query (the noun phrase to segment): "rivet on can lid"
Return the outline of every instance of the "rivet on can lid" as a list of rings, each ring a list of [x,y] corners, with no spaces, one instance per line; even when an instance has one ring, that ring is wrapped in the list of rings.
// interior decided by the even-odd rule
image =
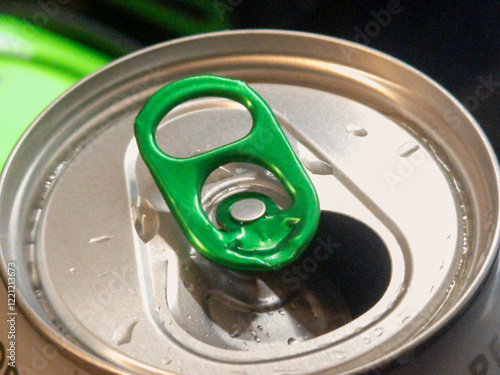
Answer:
[[[231,214],[234,219],[238,221],[244,222],[248,222],[256,220],[264,215],[266,208],[265,204],[261,201],[257,199],[253,198],[249,198],[236,202],[231,208]]]

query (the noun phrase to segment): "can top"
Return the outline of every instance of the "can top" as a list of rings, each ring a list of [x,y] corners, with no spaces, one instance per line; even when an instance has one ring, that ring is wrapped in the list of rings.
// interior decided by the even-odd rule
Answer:
[[[498,243],[498,168],[492,151],[476,122],[449,94],[425,76],[398,61],[370,49],[331,38],[290,32],[255,31],[218,33],[189,38],[150,48],[114,63],[72,88],[37,119],[13,152],[0,178],[0,237],[3,262],[16,261],[21,306],[35,324],[65,350],[110,373],[191,373],[202,368],[206,374],[321,372],[331,370],[347,375],[393,358],[430,337],[465,307],[491,268]],[[133,121],[146,100],[161,87],[180,78],[207,73],[246,81],[268,103],[317,190],[321,211],[318,234],[298,261],[276,273],[249,273],[226,270],[200,257],[183,237],[142,159],[133,135]],[[220,98],[204,98],[175,107],[161,122],[155,138],[160,148],[174,157],[190,157],[241,139],[252,129],[249,113],[240,104]],[[241,193],[265,194],[283,209],[291,204],[289,195],[272,171],[240,162],[227,164],[212,172],[201,190],[201,203],[208,218],[217,226],[217,206],[228,196]],[[232,215],[253,217],[252,211],[233,206]],[[262,209],[252,204],[256,216]]]

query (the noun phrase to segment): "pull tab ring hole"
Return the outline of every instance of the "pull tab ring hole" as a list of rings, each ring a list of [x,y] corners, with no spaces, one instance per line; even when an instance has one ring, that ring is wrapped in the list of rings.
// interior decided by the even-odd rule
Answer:
[[[160,123],[155,136],[158,147],[167,155],[182,159],[205,153],[241,139],[248,135],[252,129],[253,123],[251,114],[244,106],[237,102],[229,99],[211,97],[189,100],[176,107],[165,116]]]
[[[239,163],[230,163],[220,166],[211,173],[206,180],[201,192],[201,202],[205,213],[215,227],[222,229],[216,218],[216,210],[220,203],[229,197],[235,194],[245,192],[253,192],[260,193],[270,198],[280,210],[286,210],[291,206],[292,200],[285,188],[275,175],[266,169],[254,164],[237,162]],[[251,215],[247,213],[242,216]]]

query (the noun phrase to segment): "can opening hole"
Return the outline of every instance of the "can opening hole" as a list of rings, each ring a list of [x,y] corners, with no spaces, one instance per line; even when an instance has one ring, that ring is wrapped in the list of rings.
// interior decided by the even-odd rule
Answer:
[[[279,271],[258,273],[229,270],[199,258],[195,262],[204,269],[203,273],[212,275],[204,281],[205,292],[199,295],[200,306],[211,322],[208,326],[214,327],[212,332],[208,335],[189,329],[192,334],[208,344],[231,350],[261,350],[269,343],[272,347],[294,345],[328,333],[348,323],[367,312],[381,299],[387,288],[391,278],[392,266],[388,250],[379,236],[368,226],[348,216],[328,211],[322,211],[317,234],[302,256],[292,264]]]
[[[186,158],[210,151],[243,138],[250,132],[253,123],[251,115],[243,105],[231,100],[220,98],[202,98],[188,101],[178,106],[168,113],[160,123],[156,135],[156,141],[161,150],[168,155],[179,158]]]
[[[336,301],[330,291],[335,290],[339,293],[339,297],[345,302],[345,313],[354,319],[365,313],[381,299],[391,281],[392,265],[388,249],[380,237],[369,227],[363,223],[348,216],[328,211],[322,211],[318,230],[316,235],[302,256],[293,264],[280,272],[286,283],[300,294],[301,288],[309,289],[315,293],[325,306],[332,308]],[[338,328],[331,325],[331,329]]]
[[[369,227],[363,223],[348,216],[330,211],[321,211],[319,226],[316,235],[308,247],[298,260],[276,273],[263,273],[261,276],[264,282],[279,295],[283,305],[282,309],[288,317],[295,319],[303,329],[303,336],[297,334],[296,340],[303,341],[328,333],[348,323],[365,313],[381,299],[390,283],[392,268],[389,252],[381,238]]]

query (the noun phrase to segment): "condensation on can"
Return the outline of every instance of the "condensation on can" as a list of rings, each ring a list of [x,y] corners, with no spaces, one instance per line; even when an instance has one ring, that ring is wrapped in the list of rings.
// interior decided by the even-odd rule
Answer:
[[[292,32],[248,31],[217,33],[188,38],[147,49],[112,64],[82,82],[61,97],[33,123],[8,160],[0,180],[0,232],[3,278],[8,284],[8,264],[15,264],[17,301],[21,311],[43,337],[67,357],[66,366],[83,366],[89,373],[206,374],[354,374],[479,375],[500,373],[499,273],[498,268],[499,172],[494,154],[476,122],[446,91],[417,71],[392,58],[365,47],[332,38]],[[276,273],[252,273],[227,270],[202,258],[190,247],[177,226],[139,154],[133,135],[134,118],[147,98],[170,81],[199,74],[212,74],[245,80],[269,104],[317,189],[322,212],[318,233],[300,260]],[[224,99],[206,98],[181,104],[162,121],[156,137],[161,148],[170,155],[187,158],[241,138],[251,129],[251,118],[242,106]],[[291,202],[279,182],[270,172],[251,164],[231,163],[214,170],[202,189],[202,205],[215,226],[215,209],[224,198],[239,191],[257,191],[267,195],[283,208]],[[260,147],[273,147],[271,138]]]

